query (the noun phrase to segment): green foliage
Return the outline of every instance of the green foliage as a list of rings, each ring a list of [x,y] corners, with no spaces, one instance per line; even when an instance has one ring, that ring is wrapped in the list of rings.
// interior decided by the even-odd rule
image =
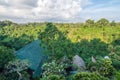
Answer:
[[[28,61],[24,60],[20,60],[16,59],[17,60],[11,61],[7,64],[5,68],[7,72],[7,73],[20,72],[24,70],[29,69],[27,68],[31,65],[30,64]]]
[[[117,71],[116,75],[115,76],[115,80],[120,80],[120,71]]]
[[[112,65],[113,65],[115,69],[120,70],[120,61],[118,60],[112,60]]]
[[[88,19],[87,21],[86,19],[85,26],[88,27],[94,27],[94,20]]]
[[[109,79],[102,76],[98,73],[94,73],[86,72],[82,72],[75,74],[73,78],[73,80],[109,80]]]
[[[108,55],[107,46],[107,44],[103,42],[99,39],[94,39],[89,41],[87,40],[80,40],[82,41],[76,44],[77,48],[76,46],[77,50],[76,51],[78,50],[79,55],[84,58],[84,61],[85,59],[88,63],[89,62],[89,58],[91,58],[91,56],[104,56]],[[78,46],[77,47],[77,45],[78,45]]]
[[[44,70],[43,75],[43,76],[47,76],[51,74],[55,74],[62,75],[60,74],[64,73],[64,64],[61,64],[57,63],[54,59],[52,62],[46,63],[43,64],[42,69]]]
[[[113,20],[110,24],[110,25],[115,27],[116,26],[116,22],[114,21]]]
[[[50,80],[60,80],[60,77],[57,75],[51,75],[47,78]]]
[[[4,21],[0,21],[0,27],[9,26],[10,26],[14,23],[13,22],[6,20]]]
[[[65,78],[61,76],[57,75],[49,75],[48,78],[48,80],[65,80]]]
[[[7,74],[3,73],[5,74],[0,74],[0,80],[18,80],[19,79],[19,75],[17,74],[15,73],[17,72],[14,72],[10,74]],[[22,79],[25,80],[29,80],[30,75],[25,71],[23,71],[21,72],[22,76]]]
[[[116,45],[118,46],[113,46],[111,45],[108,47],[109,55],[111,58],[113,63],[111,64],[117,69],[119,69],[120,65],[120,46]]]
[[[40,34],[40,38],[42,42],[43,46],[45,44],[47,47],[47,49],[50,54],[47,55],[51,56],[51,59],[59,59],[64,56],[67,55],[68,56],[74,52],[71,50],[74,50],[70,47],[72,46],[71,41],[66,38],[64,34],[57,29],[57,27],[54,27],[56,26],[51,23],[49,23],[48,22],[47,27],[44,32],[43,32]]]
[[[1,74],[0,75],[0,80],[9,80],[5,75]]]
[[[4,68],[7,63],[8,65],[8,62],[14,59],[14,55],[13,52],[14,54],[13,50],[3,46],[0,46],[0,68]]]
[[[59,60],[58,62],[57,60],[58,63],[63,65],[64,68],[67,68],[72,66],[72,61],[66,56],[65,56],[60,59]]]
[[[44,71],[42,75],[42,80],[65,80],[64,76],[65,74],[64,68],[64,64],[57,63],[54,59],[52,62],[44,63],[42,67],[43,71]]]
[[[110,43],[114,46],[119,46],[120,44],[120,39],[116,39],[112,41],[114,42]],[[115,36],[115,35],[114,34],[114,36]]]
[[[37,80],[66,80],[65,77],[64,77],[60,75],[54,74],[50,74],[49,76],[36,79]]]
[[[101,27],[105,27],[109,25],[109,21],[107,19],[103,18],[102,18],[96,22],[97,26]]]
[[[98,59],[96,63],[91,62],[91,63],[88,64],[88,69],[92,72],[97,72],[103,76],[107,77],[111,77],[115,75],[115,70],[113,66],[112,65],[112,61],[109,59]]]
[[[26,72],[28,71],[23,71],[21,72],[23,80],[30,80],[30,75]]]
[[[24,61],[16,60],[12,61],[10,61],[5,67],[4,72],[3,72],[1,76],[0,74],[0,77],[3,77],[3,79],[8,80],[15,79],[13,80],[18,80],[22,79],[29,80],[29,74],[25,71],[28,67],[29,66],[28,62]],[[0,78],[0,80],[1,80],[1,79]]]
[[[8,62],[12,60],[14,56],[13,55],[13,51],[9,49],[10,48],[15,49],[13,50],[17,50],[23,47],[27,44],[39,38],[42,42],[41,46],[45,48],[46,48],[46,52],[50,58],[50,61],[56,60],[58,61],[54,63],[56,64],[52,64],[53,68],[46,66],[45,71],[46,72],[47,70],[50,75],[49,71],[53,73],[52,75],[56,75],[58,72],[61,76],[62,72],[60,71],[59,73],[58,69],[59,71],[58,67],[61,71],[63,68],[69,67],[67,66],[72,64],[69,62],[71,61],[64,61],[60,60],[65,56],[68,57],[69,60],[71,60],[73,56],[77,54],[83,58],[86,62],[86,63],[90,63],[91,66],[89,66],[90,71],[92,66],[92,68],[93,68],[101,74],[101,75],[109,77],[114,75],[114,69],[112,66],[113,65],[115,68],[119,70],[120,58],[120,47],[117,45],[120,45],[120,39],[119,41],[120,35],[119,30],[120,32],[120,27],[119,23],[115,23],[113,20],[111,23],[106,19],[103,18],[94,23],[94,20],[88,20],[84,23],[55,23],[54,25],[51,23],[41,23],[36,23],[20,24],[16,24],[9,21],[0,21],[0,45],[3,45],[0,47],[0,68],[4,68],[4,66],[8,64]],[[111,61],[99,60],[98,59],[97,64],[91,63],[90,62],[89,59],[90,61],[91,56],[100,57],[102,57],[108,55],[108,53],[110,53],[109,55],[112,61],[112,64],[111,66]],[[17,73],[15,72],[8,76],[18,76],[16,77],[20,76],[16,74]],[[107,49],[109,43],[113,45],[113,48]],[[8,78],[6,75],[1,76],[5,78],[2,79]],[[6,46],[9,47],[9,48],[3,47],[2,46]],[[71,64],[69,64],[65,65],[63,64],[69,63]],[[48,63],[47,63],[47,65],[52,65]],[[0,75],[3,74],[5,73],[1,73]],[[55,69],[55,70],[53,69],[54,67]],[[62,63],[62,68],[61,66]]]
[[[6,46],[10,48],[15,48],[13,49],[17,50],[23,47],[27,44],[34,40],[38,39],[39,33],[43,31],[44,31],[45,26],[44,25],[43,23],[39,23],[25,24],[15,24],[11,23],[13,24],[9,26],[9,25],[2,27],[0,27],[0,44]]]

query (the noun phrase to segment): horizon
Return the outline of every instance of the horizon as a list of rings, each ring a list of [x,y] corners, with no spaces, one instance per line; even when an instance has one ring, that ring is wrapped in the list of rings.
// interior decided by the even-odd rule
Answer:
[[[17,22],[10,20],[0,20],[0,22],[8,21],[16,24],[28,24],[31,23],[29,24],[38,23],[47,23],[60,24],[82,24],[86,23],[87,20],[93,20],[94,22],[95,23],[100,20],[103,19],[105,19],[109,21],[109,23],[113,22],[114,21],[116,23],[120,23],[120,21],[111,20],[111,21],[105,18],[101,18],[97,20],[89,19],[88,19],[83,22],[52,22],[48,21],[50,22],[42,21],[44,22],[39,21],[35,22],[31,21],[32,22]]]
[[[82,22],[82,23],[89,19],[95,20],[96,21],[102,18],[105,18],[110,21],[120,22],[120,9],[119,11],[120,5],[119,6],[120,2],[119,0],[103,0],[105,1],[97,0],[62,0],[28,0],[30,1],[24,0],[12,0],[12,2],[9,1],[11,0],[0,0],[0,21],[7,20],[17,23],[27,23],[40,22],[44,22],[61,23],[78,23]]]

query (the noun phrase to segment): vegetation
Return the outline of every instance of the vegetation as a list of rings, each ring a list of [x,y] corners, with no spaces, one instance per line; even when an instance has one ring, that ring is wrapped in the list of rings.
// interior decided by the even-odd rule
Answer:
[[[13,80],[11,79],[17,80],[21,78],[20,74],[25,74],[23,75],[22,75],[22,79],[28,80],[31,76],[27,70],[29,66],[28,66],[26,62],[25,64],[15,58],[14,53],[18,50],[34,40],[38,39],[42,40],[40,46],[44,49],[44,53],[48,56],[48,61],[45,62],[42,67],[43,71],[42,75],[38,77],[39,78],[34,80],[80,80],[110,80],[119,80],[119,76],[120,58],[120,24],[113,21],[111,22],[106,19],[103,18],[97,21],[95,21],[90,19],[83,23],[36,23],[20,24],[14,23],[10,21],[0,21],[0,80]],[[87,68],[85,72],[79,71],[71,75],[71,71],[72,71],[76,70],[73,68],[72,62],[74,62],[72,60],[75,55],[80,55],[78,56],[82,57],[85,62]],[[92,62],[91,59],[92,56],[94,56],[96,60],[96,63]],[[13,71],[13,72],[11,73],[13,74],[8,74],[5,72],[9,72],[8,69]],[[13,70],[15,65],[16,69],[17,68],[16,70],[21,70],[18,72],[19,71],[14,71]],[[108,59],[103,57],[108,56]]]
[[[103,76],[107,77],[111,77],[115,75],[115,70],[113,66],[112,67],[112,63],[110,59],[100,59],[102,60],[98,59],[96,63],[93,63],[93,62],[88,65],[90,71],[92,72],[96,72],[96,71]]]
[[[0,70],[4,69],[5,65],[9,63],[9,61],[13,60],[14,58],[13,50],[3,46],[0,46]]]
[[[43,67],[41,68],[44,70],[43,74],[44,78],[45,76],[49,76],[51,74],[55,74],[62,75],[60,74],[64,73],[64,65],[63,67],[64,63],[63,65],[61,64],[57,64],[56,61],[52,61],[51,63],[44,63]]]
[[[118,71],[115,76],[115,80],[119,80],[120,78],[120,71]]]
[[[109,79],[104,77],[97,73],[92,73],[86,72],[82,72],[80,73],[79,73],[75,75],[74,74],[73,80],[109,80]]]

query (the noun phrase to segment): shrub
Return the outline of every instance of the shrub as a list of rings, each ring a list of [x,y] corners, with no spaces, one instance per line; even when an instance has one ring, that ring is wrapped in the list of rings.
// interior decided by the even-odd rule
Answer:
[[[113,63],[111,64],[113,65],[115,69],[119,70],[120,68],[120,61],[118,60],[112,60]]]
[[[115,70],[113,66],[112,65],[112,61],[109,59],[99,59],[96,63],[92,63],[92,62],[88,64],[88,69],[92,72],[93,72],[97,71],[100,75],[107,77],[111,77],[115,75]]]
[[[0,76],[0,80],[19,80],[19,76],[15,71],[14,73],[6,74],[1,74]],[[22,80],[31,80],[29,79],[30,75],[25,71],[22,71],[21,73],[22,75]]]
[[[115,76],[115,80],[120,80],[120,71],[118,71]]]
[[[74,75],[73,80],[107,80],[109,79],[102,76],[98,73],[93,73],[85,72],[81,72],[79,73]]]
[[[63,78],[63,76],[54,74],[50,74],[50,75],[42,77],[43,78],[34,79],[37,80],[66,80],[64,76]]]
[[[8,65],[8,62],[14,59],[14,57],[13,50],[3,46],[0,46],[0,68],[4,68],[7,63]]]
[[[48,80],[65,80],[65,78],[61,76],[57,75],[49,75],[48,78]]]
[[[15,80],[19,79],[23,79],[28,80],[29,78],[29,76],[27,72],[24,71],[27,70],[30,65],[28,61],[24,60],[20,60],[16,59],[18,60],[10,61],[5,67],[5,73],[8,79],[9,77],[11,80],[11,78]]]
[[[5,75],[1,74],[0,75],[0,80],[9,80]]]
[[[112,60],[113,63],[111,64],[117,69],[119,69],[120,65],[120,46],[116,45],[118,46],[114,46],[110,45],[108,48],[109,53],[110,51],[109,55]]]
[[[42,69],[44,70],[43,75],[43,76],[47,76],[51,74],[56,74],[60,75],[64,73],[64,66],[62,64],[58,64],[54,59],[52,62],[46,63],[43,64]]]

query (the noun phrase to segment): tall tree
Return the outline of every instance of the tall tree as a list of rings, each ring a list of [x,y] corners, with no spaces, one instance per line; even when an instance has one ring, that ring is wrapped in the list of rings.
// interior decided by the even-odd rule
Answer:
[[[87,27],[91,27],[94,26],[94,20],[89,19],[87,20],[86,20],[85,24]]]
[[[103,27],[108,26],[109,25],[109,21],[107,19],[103,18],[102,18],[96,22],[96,26]]]
[[[114,21],[113,21],[109,24],[112,26],[116,26],[116,22]]]

